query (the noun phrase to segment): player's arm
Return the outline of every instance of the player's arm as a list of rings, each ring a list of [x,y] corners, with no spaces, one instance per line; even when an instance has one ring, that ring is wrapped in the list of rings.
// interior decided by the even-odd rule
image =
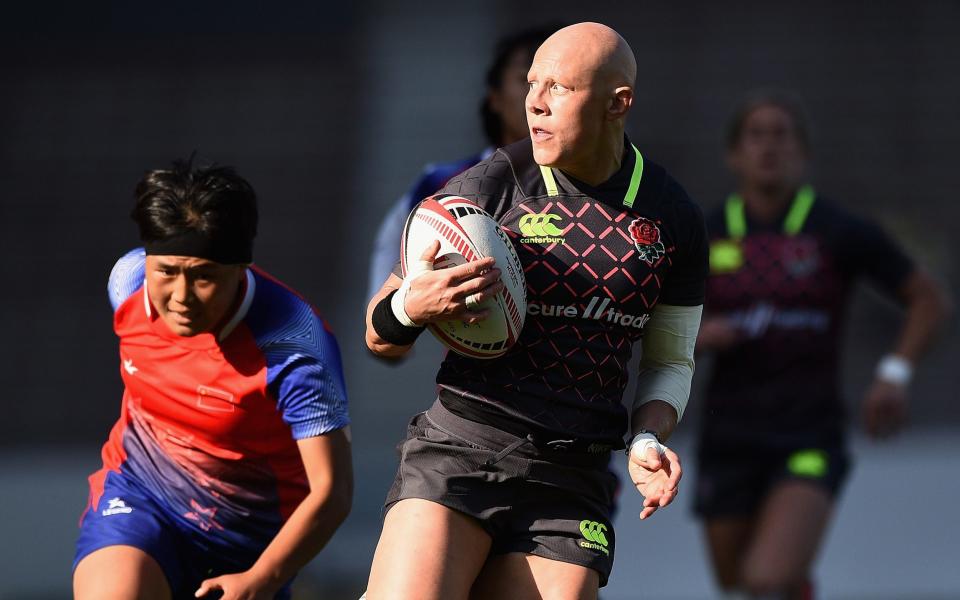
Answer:
[[[876,369],[874,380],[867,392],[862,407],[862,418],[867,432],[873,436],[884,437],[897,431],[906,420],[908,411],[907,390],[915,366],[925,350],[931,343],[952,311],[951,302],[946,290],[929,274],[920,268],[913,268],[897,289],[897,294],[905,309],[905,319],[893,350],[882,358]]]
[[[668,274],[659,300],[645,326],[637,390],[630,416],[631,441],[628,447],[628,470],[635,485],[644,497],[644,508],[640,516],[642,520],[672,502],[677,493],[682,469],[678,455],[664,445],[683,415],[689,397],[694,368],[694,353],[703,310],[709,255],[705,223],[699,207],[689,199],[679,184],[670,180],[665,192],[676,197],[677,251],[672,269]]]
[[[641,514],[642,519],[649,516],[659,508],[668,505],[675,497],[682,472],[679,456],[663,444],[669,438],[682,416],[688,401],[694,369],[694,352],[703,306],[674,306],[661,304],[656,306],[645,328],[637,389],[631,413],[631,441],[628,449],[630,474],[639,491],[644,495],[644,509]]]
[[[467,323],[475,323],[487,317],[489,313],[487,309],[474,310],[466,305],[474,306],[494,296],[503,289],[499,269],[494,267],[495,259],[488,257],[450,268],[434,271],[433,264],[440,247],[439,242],[434,242],[414,265],[410,266],[405,280],[392,273],[368,305],[365,337],[367,346],[374,354],[384,357],[400,357],[408,352],[425,326],[432,322],[460,319]]]
[[[907,277],[897,292],[906,310],[906,317],[893,353],[902,357],[912,364],[917,362],[938,333],[941,326],[952,312],[952,303],[944,287],[933,277],[921,268],[916,268]]]
[[[324,547],[350,511],[353,489],[349,426],[322,435],[298,440],[297,444],[309,483],[310,491],[251,568],[246,572],[221,576],[204,581],[196,593],[199,598],[211,590],[222,590],[225,598],[248,598],[271,597]]]
[[[905,318],[893,350],[884,356],[877,366],[874,379],[865,396],[861,408],[864,426],[870,435],[881,437],[894,433],[905,423],[908,411],[908,387],[915,365],[934,338],[950,311],[950,300],[945,290],[935,279],[910,259],[898,244],[875,223],[842,214],[838,220],[843,226],[837,251],[841,262],[854,276],[861,275],[902,303],[905,310]]]

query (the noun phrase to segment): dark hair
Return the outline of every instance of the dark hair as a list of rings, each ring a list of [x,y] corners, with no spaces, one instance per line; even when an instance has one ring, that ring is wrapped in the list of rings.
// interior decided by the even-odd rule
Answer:
[[[805,149],[810,149],[810,139],[807,116],[799,97],[792,93],[780,90],[757,90],[746,96],[737,106],[728,122],[726,132],[726,149],[733,149],[739,144],[747,117],[755,110],[764,106],[773,106],[781,109],[790,116],[795,134],[798,140]]]
[[[257,233],[258,213],[255,192],[248,182],[239,176],[232,167],[215,165],[196,167],[193,155],[189,159],[174,161],[171,169],[150,170],[137,185],[135,191],[136,203],[130,217],[139,225],[140,239],[147,244],[188,234],[200,234],[207,238],[222,240],[231,245],[250,249]]]
[[[495,46],[493,59],[486,72],[485,82],[487,91],[499,89],[503,85],[504,71],[513,56],[518,52],[525,52],[531,59],[536,51],[545,40],[564,25],[559,23],[526,29],[500,39]],[[503,124],[500,117],[490,108],[486,93],[480,107],[480,112],[484,133],[491,144],[496,145],[500,143],[503,132]]]

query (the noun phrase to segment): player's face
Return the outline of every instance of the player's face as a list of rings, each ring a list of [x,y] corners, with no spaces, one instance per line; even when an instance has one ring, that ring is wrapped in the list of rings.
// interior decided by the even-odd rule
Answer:
[[[152,304],[161,319],[171,331],[178,335],[187,337],[211,331],[222,325],[237,298],[245,269],[244,265],[225,265],[201,258],[180,256],[150,255],[146,257],[146,272],[147,290]]]
[[[505,145],[521,140],[527,135],[527,123],[524,102],[528,91],[527,74],[532,59],[526,50],[521,49],[515,51],[501,72],[501,82],[499,87],[489,91],[489,100],[491,109],[497,114],[503,124],[502,137],[499,143]]]
[[[739,142],[729,153],[729,165],[747,186],[768,187],[789,187],[797,185],[803,174],[806,156],[804,147],[797,135],[794,122],[790,114],[780,107],[772,105],[762,105],[749,112],[743,123]]]
[[[596,91],[593,72],[584,58],[573,47],[544,44],[536,53],[528,75],[529,90],[526,97],[527,119],[535,159],[538,164],[562,169],[575,175],[586,166],[593,163],[593,154],[602,136],[607,99]]]

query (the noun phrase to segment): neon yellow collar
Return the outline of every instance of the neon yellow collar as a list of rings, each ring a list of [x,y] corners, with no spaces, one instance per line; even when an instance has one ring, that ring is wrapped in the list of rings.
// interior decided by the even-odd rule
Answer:
[[[627,208],[632,208],[636,198],[643,172],[644,162],[641,154],[637,148],[631,144],[636,157],[635,165],[631,177],[630,183],[623,199],[623,203]],[[557,196],[559,192],[555,177],[552,168],[544,166],[539,166],[549,197]]]
[[[786,234],[791,236],[795,235],[801,231],[815,200],[815,194],[813,188],[809,185],[803,185],[798,190],[784,220],[783,229]],[[732,238],[738,240],[744,238],[747,232],[747,226],[743,198],[738,194],[731,194],[727,200],[725,208],[726,223],[728,235]]]

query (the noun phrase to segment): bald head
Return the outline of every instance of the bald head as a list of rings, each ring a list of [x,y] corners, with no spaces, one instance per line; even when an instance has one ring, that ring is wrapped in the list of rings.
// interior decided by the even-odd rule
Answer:
[[[628,43],[613,29],[600,23],[584,22],[562,28],[549,37],[536,53],[553,57],[560,62],[578,70],[591,79],[592,84],[607,87],[634,87],[636,75],[636,59]]]
[[[597,23],[580,23],[559,30],[548,38],[536,52],[528,74],[529,89],[526,102],[527,116],[536,163],[558,168],[587,183],[594,184],[604,181],[619,168],[623,156],[625,120],[633,101],[633,87],[636,75],[636,62],[632,51],[624,39],[611,28]]]

